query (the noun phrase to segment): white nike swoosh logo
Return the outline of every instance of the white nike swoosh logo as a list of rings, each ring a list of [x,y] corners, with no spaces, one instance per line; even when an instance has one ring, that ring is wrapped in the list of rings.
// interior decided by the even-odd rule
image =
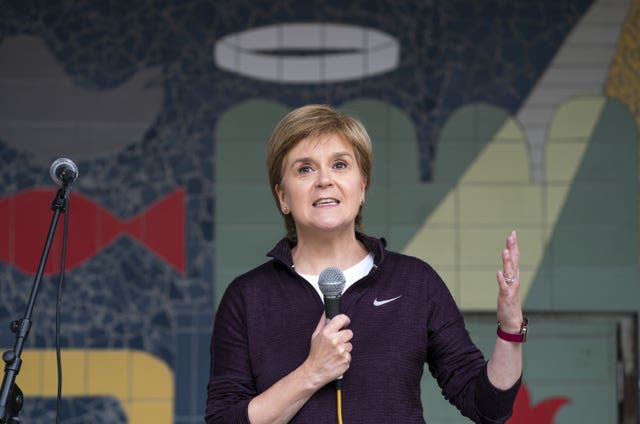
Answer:
[[[377,297],[373,302],[373,305],[376,306],[380,306],[394,301],[402,297],[402,295],[401,295],[394,298],[383,300],[378,301]]]

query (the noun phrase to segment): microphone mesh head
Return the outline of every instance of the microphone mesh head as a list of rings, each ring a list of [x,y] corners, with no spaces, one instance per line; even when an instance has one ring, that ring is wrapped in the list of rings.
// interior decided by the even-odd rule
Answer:
[[[53,162],[50,168],[50,175],[52,179],[56,184],[60,185],[63,183],[60,173],[64,169],[63,166],[65,165],[75,173],[75,179],[79,174],[77,165],[70,159],[65,157],[57,159]]]
[[[340,297],[344,288],[346,281],[345,277],[342,271],[335,267],[328,267],[321,272],[319,276],[318,283],[319,287],[325,298]]]

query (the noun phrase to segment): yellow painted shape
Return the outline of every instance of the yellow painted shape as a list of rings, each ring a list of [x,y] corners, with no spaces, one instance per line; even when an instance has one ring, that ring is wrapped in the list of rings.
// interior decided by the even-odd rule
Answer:
[[[481,182],[497,183],[508,182],[512,183],[519,182],[524,183],[529,181],[529,175],[527,171],[529,167],[527,153],[522,147],[513,143],[509,145],[488,145],[479,156],[476,160],[478,166],[470,169],[463,177],[460,183]]]
[[[495,310],[497,289],[495,282],[495,273],[501,266],[500,255],[506,236],[511,229],[517,229],[522,255],[521,264],[521,296],[524,301],[543,257],[545,250],[585,152],[594,129],[606,100],[602,97],[582,96],[560,105],[549,129],[545,153],[546,167],[545,183],[541,185],[531,183],[529,157],[524,135],[515,120],[509,118],[486,146],[441,203],[426,220],[404,249],[404,253],[422,258],[433,265],[443,278],[461,308],[468,310]],[[452,223],[444,227],[443,222]]]
[[[457,222],[456,211],[457,204],[458,202],[455,196],[446,196],[440,203],[430,216],[430,222],[433,227],[445,227],[450,228],[454,226]]]
[[[549,224],[546,230],[550,237],[574,178],[589,143],[590,136],[593,132],[607,100],[600,96],[582,96],[561,105],[558,110],[550,127],[545,153],[547,192],[547,213],[546,220]]]
[[[87,367],[87,375],[88,393],[102,394],[113,393],[120,393],[125,395],[128,399],[131,394],[128,386],[130,370],[130,359],[128,354],[122,355],[109,352],[97,352],[94,354],[85,356],[85,363]]]
[[[543,191],[541,186],[529,184],[506,184],[461,184],[459,190],[460,218],[460,224],[464,226],[492,226],[500,228],[515,228],[521,226],[524,222],[528,225],[541,225],[542,221],[541,215],[544,209],[542,203]]]
[[[439,271],[443,268],[457,268],[456,254],[457,242],[456,244],[457,231],[453,226],[443,227],[434,227],[430,227],[428,245],[423,253],[430,258],[429,262],[435,269]]]
[[[585,95],[575,97],[570,100],[559,105],[548,131],[548,142],[558,143],[565,142],[579,142],[583,143],[589,139],[592,135],[603,107],[607,99],[601,96]],[[549,143],[546,148],[553,147]]]
[[[118,400],[131,423],[171,423],[173,419],[174,381],[172,370],[161,360],[146,352],[132,350],[66,349],[61,351],[63,368],[63,385],[62,392],[64,397],[95,396],[113,397]],[[55,350],[49,349],[29,349],[22,352],[23,365],[16,381],[24,393],[26,400],[30,397],[55,397],[57,393],[57,370]]]
[[[640,0],[634,0],[629,10],[619,38],[614,57],[610,68],[607,82],[605,88],[605,93],[609,96],[618,99],[627,106],[634,116],[637,124],[640,128],[640,74],[637,69],[640,69],[640,34]]]

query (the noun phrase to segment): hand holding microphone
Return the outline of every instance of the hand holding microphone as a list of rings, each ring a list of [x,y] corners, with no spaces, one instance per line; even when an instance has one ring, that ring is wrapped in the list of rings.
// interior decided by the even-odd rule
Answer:
[[[350,321],[348,317],[340,314],[341,295],[346,281],[344,275],[340,269],[334,267],[330,267],[325,269],[320,273],[318,283],[320,290],[323,294],[325,310],[325,318],[320,320],[312,337],[312,351],[310,356],[317,354],[321,366],[327,373],[335,375],[337,370],[339,373],[335,381],[337,389],[341,386],[342,375],[348,368],[350,363],[352,346],[350,342],[353,336],[352,331],[346,328]]]

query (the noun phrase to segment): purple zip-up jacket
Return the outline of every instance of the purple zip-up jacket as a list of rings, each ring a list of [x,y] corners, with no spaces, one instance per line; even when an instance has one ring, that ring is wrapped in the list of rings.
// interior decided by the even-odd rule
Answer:
[[[466,416],[476,423],[504,423],[510,416],[520,381],[504,392],[492,386],[488,379],[483,355],[472,342],[464,326],[463,318],[444,282],[430,266],[419,259],[385,250],[385,241],[358,233],[357,237],[374,255],[374,266],[370,273],[348,288],[342,295],[341,311],[351,319],[349,327],[353,332],[352,361],[342,381],[343,421],[348,424],[397,423],[424,423],[420,386],[425,361],[441,388],[444,396]],[[314,288],[294,271],[290,243],[283,238],[269,254],[271,260],[234,280],[223,296],[215,320],[211,349],[212,363],[205,418],[207,423],[248,423],[248,402],[264,391],[303,363],[309,352],[311,336],[323,311],[323,303]],[[331,383],[315,393],[292,419],[291,423],[333,423],[337,421],[335,388]],[[397,299],[376,307],[374,301]]]

